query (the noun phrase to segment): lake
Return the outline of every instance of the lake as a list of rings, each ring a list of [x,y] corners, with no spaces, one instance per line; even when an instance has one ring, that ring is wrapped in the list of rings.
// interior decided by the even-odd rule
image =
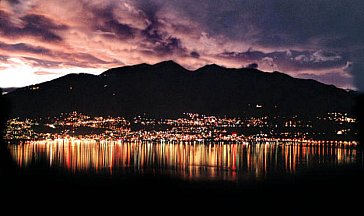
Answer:
[[[334,168],[341,165],[357,164],[359,160],[355,146],[339,143],[300,143],[290,142],[280,143],[276,142],[266,143],[258,143],[250,142],[239,144],[207,143],[171,143],[149,142],[125,142],[109,140],[75,140],[61,139],[57,140],[30,141],[19,144],[10,144],[8,147],[13,158],[21,170],[30,167],[44,166],[67,171],[72,174],[82,174],[114,176],[119,175],[151,175],[165,175],[182,179],[199,180],[216,180],[239,181],[247,179],[262,179],[272,176],[292,175],[318,167],[327,167]]]

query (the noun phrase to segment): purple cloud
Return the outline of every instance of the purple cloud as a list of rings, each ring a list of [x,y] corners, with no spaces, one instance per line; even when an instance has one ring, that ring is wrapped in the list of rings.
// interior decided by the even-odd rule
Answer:
[[[32,46],[28,44],[23,43],[9,44],[1,42],[0,43],[0,48],[1,50],[10,51],[17,51],[33,53],[40,54],[46,54],[50,53],[50,50],[42,47],[36,46]]]
[[[55,30],[66,30],[67,26],[54,23],[51,19],[44,17],[46,16],[32,14],[26,15],[20,18],[24,25],[19,26],[11,23],[11,15],[4,11],[0,10],[0,23],[2,23],[0,26],[0,34],[1,34],[7,37],[16,37],[14,38],[25,36],[30,36],[38,38],[44,41],[51,42],[59,42],[63,40],[62,37],[55,33]]]

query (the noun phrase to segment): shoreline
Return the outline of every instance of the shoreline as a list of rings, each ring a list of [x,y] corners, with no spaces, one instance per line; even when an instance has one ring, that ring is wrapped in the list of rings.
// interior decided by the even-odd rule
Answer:
[[[248,139],[243,141],[237,140],[238,141],[215,140],[167,140],[159,139],[151,140],[131,139],[109,138],[100,139],[88,138],[66,137],[67,138],[47,139],[23,139],[17,140],[13,139],[11,140],[3,140],[8,144],[13,144],[18,145],[25,144],[31,142],[72,142],[77,143],[86,141],[86,142],[109,143],[120,143],[118,144],[127,143],[137,143],[170,144],[248,144],[309,144],[318,145],[323,144],[332,144],[349,146],[353,146],[355,147],[360,145],[359,141],[353,140],[349,141],[335,140],[312,140],[290,139]]]

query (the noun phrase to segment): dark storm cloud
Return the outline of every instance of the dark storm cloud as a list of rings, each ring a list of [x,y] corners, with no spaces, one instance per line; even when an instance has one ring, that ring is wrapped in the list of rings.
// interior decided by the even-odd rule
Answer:
[[[147,36],[145,39],[152,49],[154,53],[161,56],[175,54],[186,55],[187,51],[187,49],[183,46],[182,41],[181,39],[176,37],[165,34],[164,35],[156,33],[156,35],[148,35],[152,37]],[[198,53],[192,53],[195,55],[191,56],[196,58]]]
[[[0,34],[9,37],[15,37],[30,36],[38,38],[44,41],[53,42],[57,42],[62,41],[62,38],[53,31],[58,30],[63,30],[67,29],[67,26],[54,23],[51,19],[45,17],[40,15],[31,14],[21,17],[22,25],[15,25],[11,22],[10,15],[5,12],[0,10]]]
[[[103,26],[99,29],[102,31],[107,32],[111,32],[116,34],[114,35],[118,38],[124,39],[125,38],[129,38],[134,36],[134,32],[132,28],[129,26],[125,24],[122,24],[114,20],[110,20],[110,21],[105,22]],[[108,36],[107,34],[106,36]]]
[[[180,39],[175,37],[171,35],[167,32],[163,30],[163,25],[158,19],[156,14],[158,11],[158,6],[155,4],[147,4],[141,2],[137,4],[144,13],[149,22],[149,24],[145,29],[140,32],[144,40],[157,55],[163,55],[170,54],[174,52],[179,50],[183,50]]]
[[[357,88],[362,92],[364,92],[364,64],[362,61],[360,64],[359,60],[357,63],[353,65],[353,67],[350,71],[354,77],[355,78],[354,82]],[[364,59],[361,60],[364,61]]]
[[[67,27],[64,25],[59,25],[55,23],[51,20],[45,17],[44,16],[31,14],[32,15],[27,15],[22,18],[22,20],[26,23],[24,28],[20,30],[20,32],[24,32],[26,34],[37,36],[44,39],[44,40],[51,41],[60,41],[63,39],[55,33],[54,34],[53,30],[65,30]]]
[[[10,44],[0,42],[0,48],[1,50],[10,51],[16,51],[32,53],[39,54],[46,54],[50,53],[50,50],[42,47],[36,46],[32,46],[24,43]]]
[[[142,31],[143,39],[147,45],[155,54],[160,55],[164,55],[171,54],[175,52],[185,52],[180,39],[169,35],[169,34],[160,30],[156,27],[158,25],[151,24],[153,25],[146,27],[148,28]]]
[[[153,48],[155,53],[159,55],[166,55],[178,52],[185,52],[185,51],[181,44],[181,40],[177,38],[173,37],[168,37],[170,38],[166,38],[157,42],[155,47]]]
[[[364,92],[364,49],[359,49],[355,51],[352,56],[352,61],[348,62],[343,69],[346,71],[351,73],[354,77],[354,82],[356,86],[360,91]]]
[[[148,41],[152,43],[157,43],[161,41],[163,41],[164,37],[160,31],[158,29],[155,24],[151,23],[147,28],[142,31],[141,32],[143,37]]]
[[[113,6],[111,5],[108,6],[104,8],[99,8],[95,7],[85,4],[85,7],[88,7],[95,17],[95,22],[92,22],[89,24],[93,25],[93,30],[103,33],[106,33],[102,35],[107,38],[114,38],[121,39],[121,40],[134,37],[135,31],[135,29],[124,23],[120,23],[115,17],[112,10]]]
[[[196,51],[192,51],[190,54],[191,57],[196,58],[200,58],[200,54]]]
[[[190,0],[184,1],[172,0],[167,2],[173,7],[176,7],[182,10],[189,16],[208,26],[209,33],[214,34],[222,34],[231,39],[252,41],[259,44],[264,44],[270,46],[284,47],[306,43],[311,43],[311,40],[319,40],[325,38],[321,43],[326,46],[331,47],[335,47],[349,44],[353,45],[358,43],[363,44],[364,33],[364,29],[359,26],[363,26],[364,16],[364,4],[359,0],[344,1],[334,0],[308,0],[304,1],[298,0],[273,0],[269,1],[263,0],[232,0],[196,1]]]
[[[278,15],[277,20],[282,24],[272,28],[275,31],[279,31],[291,35],[291,41],[299,43],[302,42],[306,42],[310,43],[310,39],[316,40],[320,40],[320,46],[324,46],[334,48],[345,48],[349,45],[363,45],[364,29],[358,27],[363,25],[364,17],[364,4],[359,0],[344,1],[312,0],[306,1],[286,1],[276,5],[276,11]],[[274,41],[266,41],[274,44]]]
[[[182,44],[181,39],[176,37],[165,30],[164,25],[157,16],[157,13],[161,7],[159,4],[153,2],[137,1],[133,2],[139,11],[139,15],[143,17],[148,24],[144,29],[137,29],[125,23],[121,23],[119,18],[118,20],[115,13],[114,15],[113,9],[114,5],[112,3],[104,8],[100,8],[86,4],[86,5],[95,17],[96,21],[93,25],[93,29],[98,33],[103,35],[106,38],[116,38],[122,40],[138,37],[136,39],[141,41],[146,46],[143,47],[143,52],[153,55],[162,56],[169,55],[175,53],[185,53],[186,51]],[[174,25],[175,28],[180,28],[176,25]]]
[[[7,0],[10,4],[14,5],[15,4],[19,4],[20,2],[20,0]]]
[[[148,0],[135,0],[137,1],[133,1],[133,3],[138,9],[142,10],[151,23],[152,26],[154,27],[159,25],[158,18],[157,14],[163,6],[163,3],[157,0],[158,1]]]
[[[257,69],[258,68],[258,64],[256,63],[250,63],[252,64],[248,64],[246,67],[246,68],[253,69]]]

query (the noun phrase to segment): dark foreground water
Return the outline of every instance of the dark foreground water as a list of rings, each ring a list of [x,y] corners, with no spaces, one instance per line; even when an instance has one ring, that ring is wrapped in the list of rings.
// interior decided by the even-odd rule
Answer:
[[[3,207],[10,207],[12,212],[27,211],[25,212],[46,213],[46,208],[51,208],[50,212],[67,214],[71,212],[95,214],[97,210],[102,216],[109,212],[120,214],[124,212],[138,213],[145,212],[149,213],[186,214],[196,213],[197,208],[203,215],[210,212],[227,214],[232,211],[241,215],[249,212],[258,215],[276,214],[281,215],[362,215],[364,176],[362,160],[362,151],[353,146],[336,143],[315,144],[305,143],[256,143],[234,144],[212,144],[182,143],[178,144],[158,143],[123,143],[115,141],[78,141],[57,140],[32,142],[8,146],[14,172],[10,175],[1,176],[2,184]]]
[[[38,166],[62,169],[77,174],[83,173],[88,174],[113,175],[132,174],[142,175],[147,174],[165,175],[184,179],[201,180],[223,180],[236,181],[246,179],[263,179],[268,176],[277,175],[287,175],[321,166],[333,168],[343,165],[349,165],[358,163],[357,151],[355,146],[341,143],[327,143],[323,144],[311,143],[255,143],[233,144],[166,143],[140,142],[124,143],[119,141],[69,140],[54,140],[50,141],[40,141],[28,142],[18,145],[9,145],[10,153],[20,168],[25,169],[30,166]]]

